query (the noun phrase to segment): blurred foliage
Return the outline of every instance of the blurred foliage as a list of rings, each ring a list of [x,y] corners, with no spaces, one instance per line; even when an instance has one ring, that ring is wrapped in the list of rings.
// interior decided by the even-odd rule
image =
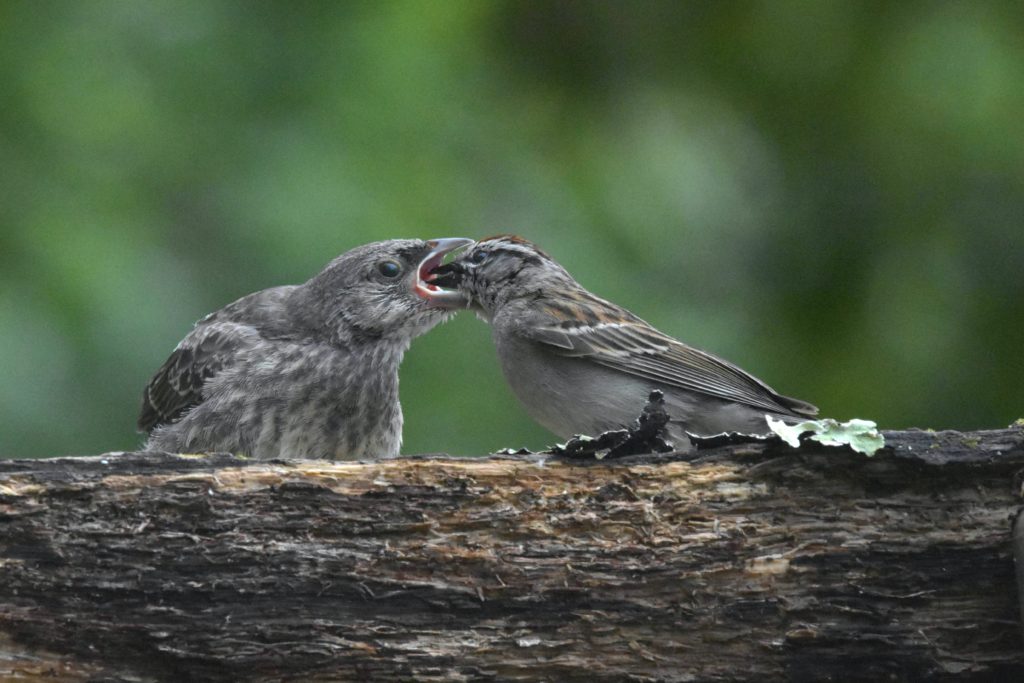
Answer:
[[[825,416],[874,418],[883,427],[1001,427],[1024,414],[1024,8],[1020,1],[966,3],[838,1],[692,2],[254,2],[249,0],[39,2],[6,0],[0,8],[0,456],[42,456],[130,449],[141,443],[133,428],[141,387],[197,318],[253,290],[305,280],[338,252],[377,238],[521,233],[538,242],[592,290],[625,305],[665,331],[735,361],[782,391],[817,403]],[[505,446],[543,446],[555,439],[527,419],[503,384],[485,324],[466,314],[415,342],[402,370],[407,452],[477,453]]]

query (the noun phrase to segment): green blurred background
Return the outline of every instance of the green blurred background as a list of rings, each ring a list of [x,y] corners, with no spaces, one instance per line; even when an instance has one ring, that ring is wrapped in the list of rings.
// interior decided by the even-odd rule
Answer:
[[[0,12],[0,457],[32,457],[132,449],[142,441],[133,431],[141,388],[197,318],[251,291],[307,279],[336,254],[361,243],[392,237],[480,236],[516,231],[538,242],[592,290],[624,305],[670,334],[731,359],[785,393],[818,403],[826,416],[874,418],[884,427],[1004,427],[1024,411],[1024,2],[501,2],[480,0],[424,2],[15,2],[5,0]],[[401,371],[407,452],[476,454],[506,446],[544,446],[555,439],[527,419],[503,384],[485,324],[466,314],[415,342]]]

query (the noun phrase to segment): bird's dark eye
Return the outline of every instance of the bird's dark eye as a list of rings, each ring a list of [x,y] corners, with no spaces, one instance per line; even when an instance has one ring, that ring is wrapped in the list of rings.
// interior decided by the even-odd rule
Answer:
[[[399,276],[402,271],[402,266],[397,261],[391,260],[386,260],[377,264],[377,268],[380,274],[388,278],[394,278]]]
[[[469,255],[466,260],[471,264],[475,265],[479,265],[483,263],[487,258],[487,253],[483,251],[477,251]]]

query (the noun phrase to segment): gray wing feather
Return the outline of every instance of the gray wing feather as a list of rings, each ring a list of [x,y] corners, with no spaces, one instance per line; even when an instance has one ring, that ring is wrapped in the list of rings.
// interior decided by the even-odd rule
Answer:
[[[619,322],[608,322],[567,327],[563,324],[520,328],[521,333],[537,342],[550,346],[554,352],[569,356],[584,357],[595,363],[655,382],[774,412],[812,416],[817,414],[817,408],[805,402],[778,394],[766,384],[734,365],[713,355],[685,345],[636,319]]]
[[[296,286],[283,286],[264,290],[245,296],[200,320],[148,382],[143,394],[142,404],[137,424],[139,431],[149,433],[156,427],[177,421],[192,408],[204,400],[204,389],[211,379],[240,362],[251,349],[265,340],[287,338],[294,330],[285,311],[287,301]]]
[[[194,406],[202,402],[204,385],[212,378],[232,365],[242,351],[256,343],[259,337],[258,332],[250,326],[228,322],[208,322],[204,320],[180,343],[165,362],[152,377],[144,390],[142,404],[137,424],[139,431],[148,433],[158,426],[174,422]]]

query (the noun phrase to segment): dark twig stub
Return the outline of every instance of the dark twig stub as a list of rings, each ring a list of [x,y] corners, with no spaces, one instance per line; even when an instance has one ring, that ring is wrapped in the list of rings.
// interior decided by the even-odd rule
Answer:
[[[674,445],[668,439],[667,427],[670,417],[666,411],[663,392],[654,389],[649,395],[648,400],[641,413],[628,429],[606,431],[595,437],[577,436],[562,445],[555,446],[550,452],[554,455],[570,458],[612,458],[649,453],[663,453],[673,451]]]

